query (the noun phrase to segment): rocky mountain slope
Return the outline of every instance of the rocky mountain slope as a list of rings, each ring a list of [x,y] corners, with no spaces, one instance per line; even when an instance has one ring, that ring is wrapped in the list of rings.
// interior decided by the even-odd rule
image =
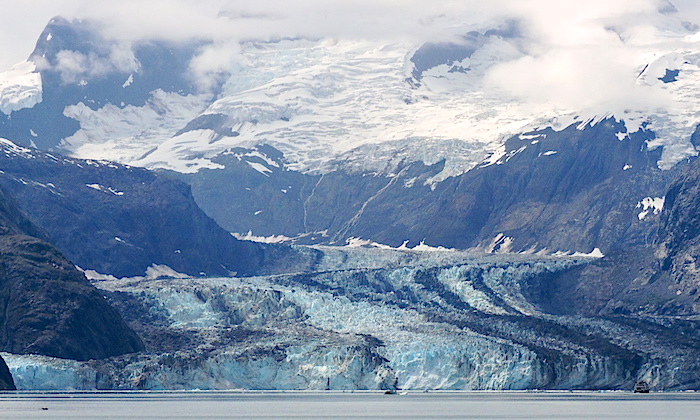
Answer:
[[[298,262],[286,257],[294,253],[284,246],[270,246],[236,240],[202,212],[192,198],[188,186],[180,182],[170,180],[143,169],[107,162],[71,159],[58,155],[20,147],[3,140],[0,144],[0,185],[13,195],[21,207],[46,233],[47,237],[75,264],[83,269],[120,277],[145,275],[148,270],[156,276],[159,269],[194,275],[202,273],[224,275],[235,272],[250,274],[267,270],[274,271],[285,264],[293,265]]]
[[[0,390],[16,390],[16,387],[10,371],[6,364],[4,360],[0,356]]]
[[[0,280],[0,298],[3,309],[0,319],[0,345],[3,350],[16,353],[33,353],[80,360],[102,358],[142,350],[143,345],[140,339],[124,322],[119,314],[71,263],[51,245],[41,239],[26,234],[39,232],[24,216],[12,199],[0,191]]]
[[[658,54],[652,58],[641,49],[637,52],[642,66],[632,82],[643,92],[661,92],[689,106],[642,111],[631,104],[622,113],[612,109],[559,109],[551,104],[531,104],[487,88],[489,70],[522,55],[517,27],[471,32],[448,43],[374,45],[369,41],[285,39],[268,42],[250,41],[240,43],[240,63],[198,80],[192,66],[212,46],[201,40],[176,45],[148,40],[125,44],[105,36],[88,21],[52,20],[42,34],[27,65],[3,76],[19,87],[15,96],[8,94],[0,134],[22,145],[59,150],[75,157],[99,158],[164,170],[191,184],[197,204],[224,229],[243,236],[293,238],[299,243],[345,244],[352,236],[397,246],[403,243],[463,248],[490,247],[494,239],[501,250],[610,251],[648,243],[667,183],[683,163],[697,154],[691,136],[698,122],[685,112],[697,102],[695,79],[699,76],[692,34],[670,11],[662,20],[682,38],[687,51]],[[78,69],[68,66],[72,59],[85,64]],[[26,69],[24,78],[11,75]]]
[[[343,245],[351,238],[364,238],[396,247],[407,241],[410,247],[422,242],[453,248],[480,248],[505,251],[590,251],[597,247],[605,252],[649,244],[653,239],[666,185],[679,169],[662,171],[656,166],[661,150],[649,151],[646,145],[655,138],[651,131],[628,133],[623,122],[607,119],[593,125],[583,124],[559,131],[544,130],[513,137],[506,143],[503,155],[462,174],[432,185],[429,180],[444,169],[445,161],[429,166],[419,163],[400,162],[389,170],[371,173],[352,171],[353,155],[346,156],[340,170],[320,175],[304,174],[290,169],[279,152],[268,146],[250,150],[236,149],[213,160],[226,169],[205,169],[185,177],[192,185],[196,201],[228,230],[244,234],[250,231],[260,236],[283,235],[298,241],[316,241]],[[359,156],[370,159],[371,150]]]

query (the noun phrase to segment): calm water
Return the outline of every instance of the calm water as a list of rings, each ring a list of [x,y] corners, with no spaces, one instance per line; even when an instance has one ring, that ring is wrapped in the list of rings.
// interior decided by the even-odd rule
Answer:
[[[370,419],[374,418],[391,419],[626,419],[700,419],[700,393],[654,393],[646,395],[618,392],[454,392],[408,393],[404,395],[386,395],[376,392],[188,392],[59,393],[0,393],[0,417],[16,419],[199,419]]]

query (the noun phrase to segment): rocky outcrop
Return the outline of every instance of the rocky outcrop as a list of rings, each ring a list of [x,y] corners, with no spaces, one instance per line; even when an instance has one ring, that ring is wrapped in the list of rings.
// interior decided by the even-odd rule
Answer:
[[[660,283],[656,287],[664,292],[666,296],[672,296],[675,303],[682,312],[700,313],[700,214],[698,210],[700,206],[700,163],[695,161],[677,178],[672,182],[666,194],[664,209],[660,222],[655,255],[658,259],[655,264],[656,271],[649,281]]]
[[[55,248],[43,240],[25,233],[43,233],[28,220],[10,197],[0,189],[0,308],[0,350],[14,353],[32,353],[79,360],[102,358],[138,351],[144,348],[141,340],[124,322],[119,314],[73,265]]]
[[[305,261],[288,247],[263,245],[235,239],[198,208],[186,184],[157,175],[147,170],[112,163],[71,159],[33,149],[26,149],[5,141],[0,144],[0,163],[4,171],[0,174],[0,185],[13,195],[21,207],[41,229],[45,231],[49,240],[71,261],[82,268],[120,277],[144,275],[151,266],[166,266],[178,272],[193,275],[227,275],[231,273],[247,274],[292,267]]]
[[[79,360],[107,357],[141,350],[143,346],[140,339],[124,322],[120,316],[94,287],[90,285],[83,275],[52,246],[38,239],[20,235],[2,235],[0,239],[0,304],[3,309],[0,319],[0,349],[13,353],[32,353]]]
[[[0,357],[0,390],[16,390],[13,378],[7,365],[2,357]]]
[[[605,253],[650,244],[655,233],[658,209],[641,207],[645,198],[661,200],[674,171],[662,171],[656,167],[661,150],[647,151],[646,142],[655,136],[652,132],[644,130],[628,134],[624,123],[609,119],[593,124],[573,125],[561,131],[548,129],[514,137],[506,143],[504,154],[461,175],[438,182],[430,181],[443,170],[444,161],[428,166],[420,162],[403,162],[375,173],[354,170],[351,159],[361,159],[363,151],[357,150],[337,162],[335,169],[322,175],[298,173],[287,167],[281,154],[268,146],[247,150],[233,150],[215,159],[224,169],[209,169],[184,177],[192,186],[194,196],[202,208],[230,231],[244,233],[250,231],[259,236],[281,234],[303,241],[343,244],[348,238],[359,237],[394,246],[407,242],[414,246],[423,241],[430,245],[463,248],[479,246],[503,251],[540,250],[589,252],[597,247]],[[368,153],[365,160],[374,158]]]

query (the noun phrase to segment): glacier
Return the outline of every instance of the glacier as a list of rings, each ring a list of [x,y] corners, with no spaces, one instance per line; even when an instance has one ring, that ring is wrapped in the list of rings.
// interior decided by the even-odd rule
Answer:
[[[644,378],[657,389],[675,389],[686,386],[697,370],[696,349],[667,342],[649,326],[631,324],[619,319],[552,315],[541,312],[527,294],[528,279],[588,264],[592,257],[512,255],[441,251],[316,247],[324,253],[310,272],[243,278],[107,278],[92,280],[146,342],[146,352],[81,363],[42,356],[3,354],[19,389],[307,389],[325,390],[386,389],[452,390],[553,388],[558,389],[625,389],[637,379]]]
[[[664,100],[663,107],[650,108],[638,103],[566,106],[550,101],[533,101],[493,87],[493,69],[525,59],[515,40],[491,35],[471,56],[459,62],[438,65],[421,72],[419,81],[414,80],[415,63],[410,61],[420,45],[325,38],[319,40],[287,39],[271,42],[250,41],[241,43],[241,61],[227,71],[230,75],[216,97],[154,93],[149,103],[141,107],[107,105],[93,112],[80,104],[68,106],[64,114],[80,122],[80,131],[63,142],[62,147],[78,158],[112,158],[133,165],[192,173],[204,168],[216,168],[212,158],[233,148],[268,144],[283,152],[290,169],[308,173],[326,173],[340,166],[356,171],[389,174],[400,160],[422,162],[429,165],[445,159],[445,168],[429,184],[463,173],[485,161],[496,161],[505,140],[516,135],[550,127],[559,131],[573,124],[582,129],[611,117],[626,123],[626,135],[644,127],[657,133],[657,138],[649,143],[650,149],[664,147],[659,166],[664,170],[697,153],[689,140],[699,121],[693,110],[700,106],[698,84],[700,50],[696,38],[669,36],[652,45],[630,45],[639,74],[630,73],[627,82],[644,95],[657,95]],[[678,68],[678,77],[666,84],[661,77],[667,68]]]

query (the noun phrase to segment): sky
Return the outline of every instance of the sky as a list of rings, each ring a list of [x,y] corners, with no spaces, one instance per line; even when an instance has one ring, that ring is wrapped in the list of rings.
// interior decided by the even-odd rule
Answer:
[[[520,49],[525,55],[493,67],[486,84],[537,100],[551,100],[551,95],[572,101],[608,101],[617,96],[634,97],[636,90],[630,83],[630,76],[638,70],[640,51],[662,50],[669,34],[700,32],[700,0],[671,0],[677,11],[665,0],[469,0],[200,0],[120,0],[24,0],[4,5],[0,21],[0,71],[28,58],[45,24],[54,16],[95,20],[106,36],[127,42],[147,38],[186,39],[195,37],[216,40],[211,50],[202,54],[193,68],[205,72],[212,67],[225,65],[235,59],[237,42],[247,39],[271,39],[288,36],[359,38],[419,43],[429,40],[447,40],[471,30],[487,30],[509,22],[517,22],[521,35]],[[660,99],[647,93],[638,100],[653,102]]]
[[[25,0],[6,4],[0,17],[0,68],[4,69],[28,57],[45,24],[54,16],[98,19],[107,31],[117,36],[129,38],[154,37],[178,38],[201,35],[224,39],[294,35],[381,37],[403,39],[438,38],[448,36],[465,28],[477,28],[510,18],[524,21],[533,41],[545,43],[575,44],[585,42],[603,45],[607,42],[603,28],[608,24],[653,23],[665,0],[587,0],[583,8],[580,0],[358,0],[205,0],[121,0],[117,2],[100,0]],[[689,21],[700,23],[700,2],[693,0],[671,0]]]

